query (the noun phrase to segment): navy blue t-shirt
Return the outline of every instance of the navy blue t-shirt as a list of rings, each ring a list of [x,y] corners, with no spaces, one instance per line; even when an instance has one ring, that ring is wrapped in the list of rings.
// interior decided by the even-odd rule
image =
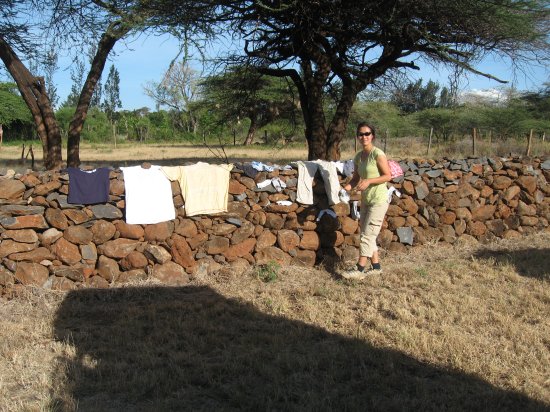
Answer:
[[[107,168],[99,168],[91,170],[82,170],[78,168],[68,167],[69,183],[68,203],[75,204],[90,204],[105,203],[109,201],[109,176],[110,170]]]

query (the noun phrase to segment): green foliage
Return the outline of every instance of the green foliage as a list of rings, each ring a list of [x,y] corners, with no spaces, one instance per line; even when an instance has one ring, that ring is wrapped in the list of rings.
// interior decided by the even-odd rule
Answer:
[[[30,112],[23,99],[19,94],[15,83],[0,83],[0,123],[8,127],[12,122],[31,123],[32,125],[32,117]]]
[[[267,263],[259,266],[257,268],[256,274],[258,278],[265,283],[268,283],[276,281],[279,275],[279,270],[280,272],[281,267],[279,263],[273,260],[272,260]]]

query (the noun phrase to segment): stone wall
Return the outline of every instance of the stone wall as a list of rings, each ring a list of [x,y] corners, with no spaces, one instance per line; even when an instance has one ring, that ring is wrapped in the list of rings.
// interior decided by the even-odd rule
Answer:
[[[282,264],[313,266],[327,260],[354,260],[358,253],[358,221],[350,217],[349,203],[340,203],[331,207],[337,217],[325,214],[318,220],[320,211],[329,207],[321,178],[314,180],[315,203],[310,206],[296,203],[297,169],[258,173],[254,178],[249,177],[237,166],[230,175],[228,214],[186,217],[183,198],[176,182],[172,184],[176,220],[152,225],[131,225],[124,222],[124,185],[122,172],[113,169],[110,174],[110,201],[106,204],[87,206],[67,204],[68,174],[59,171],[31,172],[22,175],[0,174],[0,287],[5,289],[18,284],[30,284],[52,289],[67,290],[83,286],[104,287],[133,280],[153,278],[170,285],[186,284],[191,276],[225,270],[242,271],[254,264],[265,264],[274,260]],[[406,174],[391,183],[401,193],[401,197],[394,196],[378,240],[381,247],[391,251],[401,251],[424,242],[488,241],[496,237],[509,238],[540,230],[547,230],[550,217],[550,160],[513,158],[504,159],[473,158],[464,160],[413,160],[400,162]],[[278,177],[288,186],[279,193],[272,185],[258,190],[256,183]],[[282,200],[293,202],[285,206],[275,203]],[[342,185],[350,179],[340,176]],[[358,193],[351,200],[359,200]]]

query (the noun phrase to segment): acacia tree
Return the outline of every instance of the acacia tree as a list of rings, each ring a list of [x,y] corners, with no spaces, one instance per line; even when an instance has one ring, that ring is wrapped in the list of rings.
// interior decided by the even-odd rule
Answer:
[[[68,130],[67,163],[70,167],[80,165],[79,150],[80,136],[95,89],[110,53],[118,41],[133,34],[156,30],[188,34],[194,31],[207,34],[210,26],[205,23],[214,9],[208,2],[180,1],[178,5],[169,7],[162,0],[149,2],[130,0],[122,2],[115,0],[45,0],[41,1],[29,0],[0,0],[0,58],[17,84],[21,94],[32,113],[39,136],[42,142],[44,154],[44,164],[47,169],[57,168],[62,164],[61,147],[61,134],[46,89],[44,79],[32,74],[19,57],[18,52],[25,57],[38,50],[30,44],[32,38],[26,25],[16,24],[31,11],[44,18],[36,18],[35,21],[47,21],[47,24],[37,25],[33,30],[40,33],[49,33],[52,41],[63,47],[81,52],[80,45],[93,45],[95,52],[78,98],[75,111]],[[178,29],[173,28],[177,17]]]
[[[340,158],[339,145],[343,139],[351,109],[359,92],[383,77],[398,71],[420,68],[416,62],[420,59],[430,62],[457,65],[469,71],[495,79],[490,74],[478,72],[473,64],[488,52],[516,58],[516,62],[548,53],[546,0],[398,0],[300,0],[222,0],[223,10],[232,17],[231,30],[242,38],[247,61],[263,73],[292,79],[298,89],[308,145],[308,158],[335,160]],[[323,90],[337,79],[341,84],[339,98],[331,119],[327,119],[323,103]],[[233,60],[242,61],[241,56],[233,55]]]
[[[271,78],[268,76],[262,75],[252,68],[238,66],[225,73],[208,77],[201,83],[202,97],[202,105],[213,110],[219,114],[222,122],[234,121],[235,119],[248,118],[251,122],[243,145],[252,144],[257,130],[279,118],[293,119],[295,111],[298,105],[294,95],[295,91],[291,84],[287,84],[284,80]]]

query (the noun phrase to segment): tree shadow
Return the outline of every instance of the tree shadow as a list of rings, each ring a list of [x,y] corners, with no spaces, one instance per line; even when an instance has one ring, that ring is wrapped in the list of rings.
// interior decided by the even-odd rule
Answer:
[[[252,305],[224,297],[208,287],[145,287],[102,290],[86,289],[69,292],[57,311],[54,326],[55,340],[74,346],[56,361],[50,408],[56,410],[107,411],[226,410],[344,410],[547,410],[548,406],[517,393],[500,389],[474,376],[428,365],[394,350],[376,348],[358,339],[343,337],[304,323],[258,312]]]
[[[544,280],[550,280],[550,248],[538,249],[531,249],[507,250],[480,250],[474,256],[481,259],[493,259],[500,264],[510,264],[514,266],[518,274],[522,276]]]

